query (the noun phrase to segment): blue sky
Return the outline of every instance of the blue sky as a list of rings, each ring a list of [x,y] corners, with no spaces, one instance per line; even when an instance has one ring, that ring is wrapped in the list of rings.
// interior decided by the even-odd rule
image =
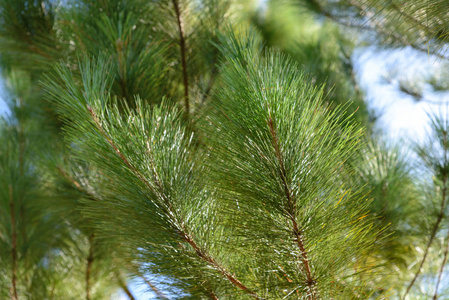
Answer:
[[[438,113],[446,110],[446,103],[449,103],[449,92],[437,92],[428,82],[431,77],[437,80],[449,79],[448,74],[444,72],[447,62],[417,50],[407,47],[401,50],[381,49],[375,46],[356,48],[352,57],[359,84],[366,93],[366,99],[369,107],[375,110],[380,116],[377,126],[383,130],[389,140],[398,141],[402,139],[420,142],[425,138],[429,123],[428,113]],[[399,86],[400,82],[409,84],[423,95],[422,100],[418,101],[412,97],[400,91]]]

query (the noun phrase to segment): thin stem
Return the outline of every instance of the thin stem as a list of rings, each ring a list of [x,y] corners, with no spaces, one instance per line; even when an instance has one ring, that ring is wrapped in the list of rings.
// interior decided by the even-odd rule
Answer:
[[[142,275],[139,276],[143,279],[143,280],[153,291],[159,298],[170,299],[170,298],[165,295],[152,283],[145,277]]]
[[[156,190],[149,182],[129,161],[112,140],[102,127],[95,113],[92,108],[88,106],[87,108],[92,118],[101,134],[127,167],[129,167],[136,177],[142,181],[147,188],[162,198],[167,206],[169,215],[170,214],[174,219],[176,215],[175,211],[169,199],[165,195],[162,189],[162,185],[159,179],[159,177],[153,164],[151,166],[154,181],[157,188]],[[198,256],[201,259],[210,265],[238,288],[256,299],[261,299],[258,295],[247,287],[234,276],[212,258],[204,249],[200,248],[190,235],[184,225],[184,221],[174,220],[178,223],[181,224],[178,229],[183,238],[184,242],[186,242],[191,246]],[[149,153],[151,156],[151,150],[148,142],[147,144]]]
[[[181,13],[179,2],[178,0],[172,0],[173,6],[176,16],[178,28],[179,36],[179,41],[181,60],[183,77],[184,93],[184,98],[186,114],[188,118],[190,110],[189,97],[189,82],[187,69],[186,56],[186,46],[184,28],[183,19]]]
[[[224,276],[232,283],[241,290],[245,292],[256,299],[261,299],[258,295],[247,287],[234,276],[225,269],[220,265],[202,249],[198,246],[191,236],[185,234],[184,238],[187,243],[194,249],[198,256],[203,260],[207,262],[215,269]]]
[[[116,275],[116,278],[119,285],[122,289],[127,295],[130,300],[136,300],[136,299],[132,294],[121,275],[118,272],[114,275]]]
[[[90,234],[88,239],[89,247],[89,253],[87,258],[86,269],[85,283],[86,285],[86,300],[90,300],[91,298],[91,294],[90,296],[91,290],[91,276],[92,266],[94,261],[93,248],[94,244],[93,246],[94,240],[93,242],[94,235]]]
[[[437,220],[432,230],[424,255],[418,268],[404,295],[403,298],[404,300],[420,274],[423,265],[426,259],[430,249],[432,243],[435,237],[438,230],[440,224],[444,217],[444,212],[446,205],[447,184],[448,174],[444,172],[442,180],[443,187],[442,190],[442,197],[441,201],[440,210]],[[447,134],[448,133],[444,132],[444,167],[448,166],[447,165],[447,154],[448,150],[447,139]]]
[[[413,286],[421,271],[421,269],[426,259],[432,243],[436,235],[436,233],[443,218],[444,214],[443,209],[444,211],[445,204],[446,192],[446,188],[443,188],[443,194],[441,206],[441,211],[433,228],[423,257],[417,270],[405,293],[403,297],[404,300]]]
[[[279,141],[273,119],[270,115],[269,118],[268,123],[271,135],[276,157],[277,157],[280,169],[279,173],[287,200],[287,205],[288,209],[289,217],[292,223],[294,238],[300,251],[300,256],[299,258],[302,263],[304,271],[306,275],[306,283],[309,288],[310,292],[308,295],[308,299],[313,300],[317,298],[317,293],[315,289],[316,282],[313,278],[309,262],[307,250],[305,249],[304,242],[303,233],[300,229],[296,221],[296,206],[287,181],[286,170],[283,160],[282,153],[280,148]]]
[[[69,175],[63,170],[61,166],[57,166],[57,169],[62,176],[72,184],[78,189],[84,192],[85,192],[82,188],[79,182],[78,182]]]
[[[12,271],[11,269],[12,274],[11,283],[10,294],[12,300],[18,300],[17,283],[17,236],[16,223],[15,208],[13,196],[13,188],[11,184],[9,185],[10,207],[11,220],[12,242],[11,252],[12,262]]]
[[[219,299],[215,294],[213,291],[209,290],[208,290],[210,298],[214,300],[219,300]]]

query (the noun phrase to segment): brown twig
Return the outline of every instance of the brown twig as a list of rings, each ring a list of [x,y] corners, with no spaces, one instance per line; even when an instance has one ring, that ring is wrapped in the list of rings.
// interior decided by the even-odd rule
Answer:
[[[127,295],[130,300],[135,300],[137,299],[133,296],[126,283],[122,277],[117,271],[115,274],[117,281],[119,285],[122,289]]]
[[[213,291],[209,290],[208,290],[210,298],[214,300],[219,300],[219,299],[215,294]]]
[[[19,173],[21,177],[24,175],[25,169],[25,165],[24,161],[25,159],[25,141],[26,143],[23,124],[23,120],[19,120],[18,124],[18,128],[19,156]],[[23,201],[19,201],[19,220],[25,220],[25,207]],[[25,241],[26,240],[27,230],[26,226],[22,226],[19,228],[20,234],[21,232],[22,240]],[[20,108],[22,109],[24,105],[22,97],[18,97],[19,107]]]
[[[308,299],[313,300],[317,298],[316,283],[312,275],[307,250],[305,249],[304,242],[303,233],[300,229],[296,221],[296,206],[288,184],[287,182],[286,169],[283,161],[282,152],[280,148],[279,141],[276,131],[275,125],[271,115],[269,115],[268,124],[272,139],[272,141],[275,152],[280,168],[279,173],[287,200],[287,204],[289,213],[289,218],[292,223],[294,238],[300,251],[300,256],[299,258],[302,263],[303,267],[306,277],[306,283],[309,288],[310,292],[308,295]]]
[[[241,290],[245,292],[256,299],[261,299],[258,295],[247,287],[233,275],[221,266],[211,257],[202,249],[198,246],[191,236],[185,234],[184,238],[187,243],[191,246],[200,258],[208,263],[215,269],[224,276],[232,283]]]
[[[82,190],[82,188],[79,182],[78,182],[74,179],[68,174],[63,170],[61,166],[57,166],[57,169],[59,172],[63,177],[77,188],[80,190]],[[84,190],[83,191],[84,193]]]

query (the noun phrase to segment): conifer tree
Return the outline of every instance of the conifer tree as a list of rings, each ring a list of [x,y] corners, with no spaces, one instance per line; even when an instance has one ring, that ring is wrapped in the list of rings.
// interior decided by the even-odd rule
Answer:
[[[419,181],[399,147],[390,147],[370,131],[372,118],[354,79],[350,57],[352,44],[335,23],[344,23],[332,13],[336,3],[318,0],[293,3],[269,1],[264,14],[256,11],[251,1],[211,0],[177,0],[167,1],[120,0],[106,1],[0,0],[0,63],[8,88],[10,114],[0,124],[0,271],[0,297],[15,299],[107,299],[119,289],[134,300],[128,280],[139,277],[161,298],[192,299],[358,299],[447,295],[443,284],[447,259],[447,237],[439,239],[447,231],[445,166],[446,118],[436,118],[433,131],[441,144],[415,148],[428,173]],[[355,9],[366,12],[379,6],[377,1]],[[434,278],[425,294],[420,292],[430,278]],[[331,20],[324,23],[319,14]]]

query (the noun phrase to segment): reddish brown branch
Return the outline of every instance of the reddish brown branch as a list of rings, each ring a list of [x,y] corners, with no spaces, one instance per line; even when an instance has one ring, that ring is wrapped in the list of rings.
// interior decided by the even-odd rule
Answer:
[[[82,188],[79,182],[78,182],[69,175],[63,170],[61,166],[57,166],[57,169],[59,172],[63,177],[81,191]]]
[[[133,296],[126,283],[120,274],[118,272],[114,275],[116,275],[116,278],[119,285],[126,294],[130,300],[135,300],[137,299]]]
[[[146,186],[152,190],[153,190],[151,185],[150,184],[140,173],[128,160],[118,148],[104,130],[101,124],[92,108],[90,106],[86,106],[92,118],[96,124],[98,129],[100,130],[100,132],[109,144],[127,167],[131,169],[134,174],[141,180],[143,181]]]
[[[187,66],[186,59],[187,53],[186,55],[187,50],[186,47],[185,36],[183,20],[181,13],[179,2],[178,0],[172,0],[173,6],[176,16],[179,35],[179,41],[181,60],[183,77],[184,93],[184,98],[186,113],[187,116],[189,116],[190,107],[189,100],[189,88]]]
[[[10,207],[11,223],[12,245],[11,250],[12,264],[12,271],[11,269],[12,275],[11,282],[10,295],[12,300],[18,300],[17,283],[17,234],[16,223],[15,208],[13,196],[13,188],[11,184],[9,185]]]
[[[224,276],[232,283],[241,290],[248,294],[256,299],[261,299],[258,295],[247,287],[234,276],[221,266],[211,257],[201,249],[189,235],[185,235],[184,238],[187,243],[191,246],[200,258],[208,263],[215,269]]]
[[[211,299],[215,300],[219,300],[219,299],[215,294],[213,291],[209,290],[208,293],[209,291],[209,295]]]
[[[304,242],[303,234],[298,225],[296,221],[296,206],[288,184],[287,182],[285,165],[284,165],[282,153],[274,122],[270,114],[268,121],[268,124],[272,139],[272,141],[275,152],[280,168],[279,173],[287,200],[288,211],[289,213],[289,217],[292,223],[294,238],[300,251],[300,256],[299,258],[302,263],[303,267],[306,277],[306,283],[309,288],[310,292],[308,296],[309,299],[312,300],[317,298],[317,293],[315,288],[316,282],[313,278],[309,262],[307,250],[305,249]]]

